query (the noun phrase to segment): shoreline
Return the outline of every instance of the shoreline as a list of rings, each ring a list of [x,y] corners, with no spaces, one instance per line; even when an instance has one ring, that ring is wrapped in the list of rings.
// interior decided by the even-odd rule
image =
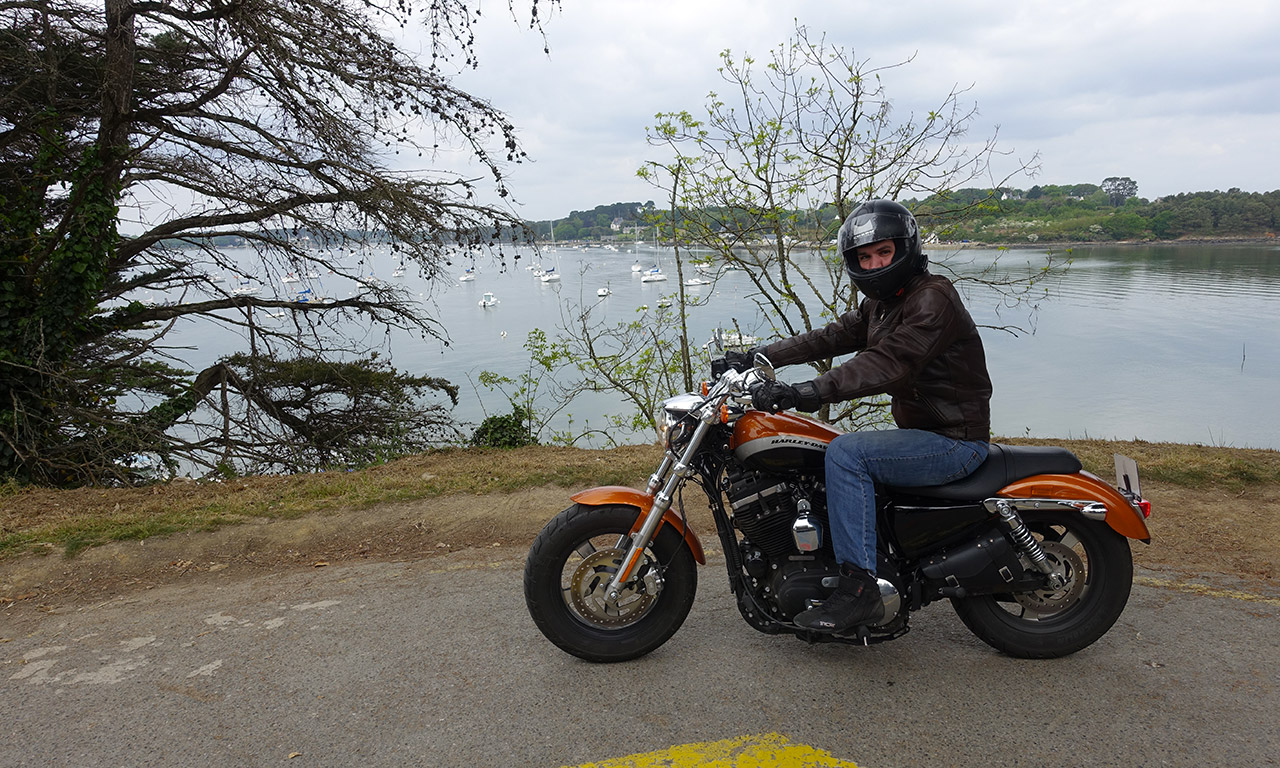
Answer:
[[[952,251],[970,249],[1048,249],[1100,247],[1189,246],[1222,245],[1263,246],[1272,245],[1280,248],[1280,239],[1272,237],[1242,237],[1238,238],[1186,238],[1174,240],[1128,240],[1106,241],[1058,241],[1024,242],[962,242],[929,243],[924,245],[925,250]]]

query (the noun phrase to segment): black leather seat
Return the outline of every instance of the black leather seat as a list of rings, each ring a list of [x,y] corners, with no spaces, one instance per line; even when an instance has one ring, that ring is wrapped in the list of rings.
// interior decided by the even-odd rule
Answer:
[[[1017,480],[1038,474],[1072,474],[1080,471],[1083,467],[1077,457],[1066,449],[1049,446],[1012,446],[990,443],[988,457],[978,469],[964,479],[943,485],[912,487],[894,487],[889,489],[893,494],[960,501],[977,501],[995,496],[1000,489]]]

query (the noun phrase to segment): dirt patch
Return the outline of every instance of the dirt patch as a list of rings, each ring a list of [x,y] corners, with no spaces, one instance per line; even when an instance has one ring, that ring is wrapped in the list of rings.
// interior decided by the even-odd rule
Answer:
[[[361,509],[319,513],[292,520],[255,520],[209,532],[193,532],[95,547],[70,558],[54,552],[44,556],[27,555],[0,563],[0,617],[33,611],[52,611],[169,583],[219,581],[293,569],[321,568],[361,560],[404,560],[436,557],[468,550],[502,549],[502,557],[518,558],[548,519],[569,504],[567,491],[556,486],[507,493],[459,494]],[[1280,486],[1251,487],[1240,494],[1195,491],[1151,482],[1143,487],[1152,504],[1151,544],[1133,543],[1137,566],[1212,580],[1214,574],[1247,581],[1261,592],[1280,595]],[[690,522],[710,551],[719,547],[706,505],[690,503]]]

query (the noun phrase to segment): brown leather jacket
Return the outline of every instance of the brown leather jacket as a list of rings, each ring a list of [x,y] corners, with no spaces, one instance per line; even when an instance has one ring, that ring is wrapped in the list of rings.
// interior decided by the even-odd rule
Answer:
[[[857,352],[856,356],[813,380],[823,403],[830,403],[883,393],[892,396],[892,413],[898,427],[927,430],[957,439],[988,441],[990,434],[989,400],[993,390],[986,366],[984,349],[977,328],[950,280],[925,272],[911,279],[899,295],[889,300],[864,299],[856,310],[849,312],[827,326],[764,346],[760,350],[777,366],[807,362]]]

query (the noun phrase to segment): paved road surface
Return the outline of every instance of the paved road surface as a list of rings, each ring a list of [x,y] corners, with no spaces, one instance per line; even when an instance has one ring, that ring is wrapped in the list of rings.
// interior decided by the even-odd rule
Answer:
[[[1055,661],[1022,661],[998,655],[971,636],[944,603],[915,614],[910,635],[875,647],[819,646],[756,633],[742,622],[728,597],[721,563],[702,568],[699,599],[683,629],[660,651],[627,665],[593,666],[565,655],[541,638],[523,608],[518,554],[494,549],[491,559],[362,564],[255,578],[159,588],[37,619],[0,613],[0,766],[468,766],[560,767],[753,734],[779,734],[865,768],[900,766],[1265,766],[1280,763],[1280,601],[1187,593],[1144,574],[1121,621],[1101,642],[1075,656]]]

